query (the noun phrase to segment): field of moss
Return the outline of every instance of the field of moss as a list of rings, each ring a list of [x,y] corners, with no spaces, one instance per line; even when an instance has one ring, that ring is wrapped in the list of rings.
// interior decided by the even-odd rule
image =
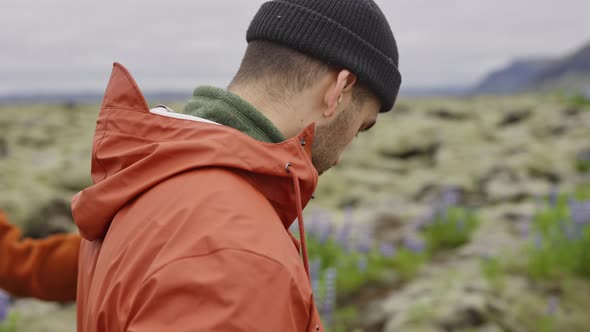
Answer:
[[[305,211],[309,231],[314,284],[325,324],[331,331],[502,332],[589,331],[590,321],[587,310],[590,305],[590,233],[590,209],[584,209],[590,197],[590,103],[554,95],[525,95],[527,96],[400,100],[394,111],[380,116],[377,127],[356,139],[337,168],[322,176],[315,199]],[[75,193],[91,184],[90,165],[91,145],[98,105],[78,105],[69,103],[61,105],[0,105],[0,208],[31,237],[42,237],[55,233],[76,231],[71,219],[69,201]],[[75,308],[73,304],[55,304],[26,299],[13,299],[10,310],[18,316],[18,331],[75,331]],[[171,103],[170,107],[180,110],[183,103]]]

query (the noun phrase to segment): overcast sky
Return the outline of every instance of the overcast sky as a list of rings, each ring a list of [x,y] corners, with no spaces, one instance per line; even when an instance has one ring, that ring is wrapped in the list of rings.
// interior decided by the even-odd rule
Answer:
[[[98,1],[72,0],[0,0],[0,95],[33,91],[103,91],[113,62],[118,61],[128,67],[144,90],[190,91],[198,84],[226,86],[236,69],[246,45],[245,30],[263,0],[132,0],[102,0]],[[389,20],[400,48],[400,65],[405,87],[467,85],[476,82],[487,72],[505,64],[515,57],[567,54],[590,40],[590,0],[376,0]]]

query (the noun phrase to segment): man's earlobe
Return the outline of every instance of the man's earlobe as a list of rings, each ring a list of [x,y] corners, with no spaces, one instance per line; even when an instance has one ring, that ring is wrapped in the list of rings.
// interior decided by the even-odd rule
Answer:
[[[343,96],[341,93],[340,95],[337,102],[339,104],[341,104],[343,100]]]

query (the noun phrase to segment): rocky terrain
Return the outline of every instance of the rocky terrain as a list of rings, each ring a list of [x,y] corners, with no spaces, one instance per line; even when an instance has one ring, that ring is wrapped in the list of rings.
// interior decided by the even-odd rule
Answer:
[[[468,244],[436,256],[410,282],[375,288],[368,287],[356,304],[361,313],[358,329],[365,331],[467,332],[472,331],[496,332],[540,331],[536,324],[549,312],[556,317],[556,331],[580,332],[589,331],[590,321],[586,314],[590,301],[590,281],[573,279],[558,287],[549,283],[535,283],[518,271],[520,253],[523,243],[529,240],[522,232],[543,199],[553,190],[568,192],[589,179],[576,168],[576,159],[590,152],[590,107],[573,105],[553,95],[529,95],[517,97],[493,98],[401,100],[393,112],[382,116],[376,128],[361,135],[349,149],[340,165],[322,177],[312,206],[339,212],[351,206],[359,223],[372,222],[375,226],[375,236],[381,241],[399,244],[429,212],[433,200],[446,188],[454,188],[461,193],[461,203],[478,212],[481,223]],[[75,231],[69,211],[69,201],[73,194],[90,184],[89,161],[97,106],[69,105],[49,106],[0,106],[0,207],[33,238],[55,233]],[[21,317],[22,331],[75,331],[75,309],[72,304],[51,304],[16,298],[12,307]],[[513,272],[495,278],[493,266],[484,265],[488,257],[503,257],[502,261],[513,266]]]
[[[555,295],[556,285],[535,284],[518,272],[502,276],[502,288],[488,279],[482,266],[482,258],[499,256],[517,267],[524,242],[531,240],[522,234],[540,204],[552,190],[567,192],[588,180],[576,170],[576,158],[590,150],[590,115],[587,110],[570,106],[553,97],[537,97],[483,98],[455,100],[421,100],[401,102],[394,113],[384,116],[374,131],[362,135],[350,149],[340,167],[323,177],[316,204],[341,208],[350,204],[365,212],[366,220],[376,222],[376,237],[399,244],[428,213],[433,200],[445,188],[457,188],[462,194],[462,203],[477,210],[482,223],[468,244],[452,252],[442,253],[423,269],[417,278],[400,289],[379,294],[376,300],[365,308],[363,316],[366,331],[538,331],[536,323],[550,311],[561,314],[556,331],[590,331],[584,308],[589,305],[590,283],[576,279],[559,288],[559,301]]]

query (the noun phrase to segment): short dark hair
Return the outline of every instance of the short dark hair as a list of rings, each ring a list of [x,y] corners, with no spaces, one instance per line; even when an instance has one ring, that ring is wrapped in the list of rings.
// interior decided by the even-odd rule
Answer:
[[[268,93],[274,98],[281,100],[299,93],[312,86],[326,74],[332,71],[339,71],[336,67],[292,49],[274,42],[257,40],[249,43],[239,69],[229,86],[229,88],[254,82],[262,83]],[[374,95],[368,87],[358,80],[353,90],[354,101],[361,104],[368,98]]]

